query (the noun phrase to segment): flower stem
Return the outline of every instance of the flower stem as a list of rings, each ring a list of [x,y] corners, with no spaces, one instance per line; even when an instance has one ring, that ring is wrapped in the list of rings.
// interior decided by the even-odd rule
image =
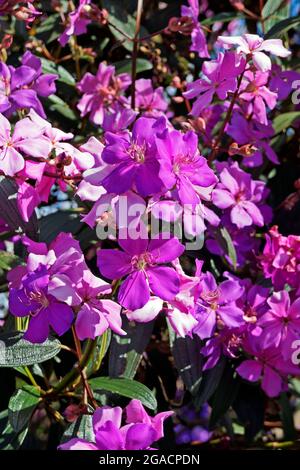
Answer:
[[[132,61],[132,67],[131,74],[132,78],[131,93],[131,106],[134,111],[135,108],[135,91],[136,73],[137,61],[137,57],[139,46],[139,36],[141,24],[141,19],[143,7],[143,0],[138,0],[137,8],[136,23],[135,33],[133,46]]]
[[[225,129],[231,118],[232,113],[240,88],[245,71],[245,69],[241,74],[238,80],[237,88],[233,96],[225,118],[222,126],[215,141],[213,150],[212,151],[208,158],[208,162],[211,163],[214,159],[218,151],[218,147],[221,140],[224,134]]]

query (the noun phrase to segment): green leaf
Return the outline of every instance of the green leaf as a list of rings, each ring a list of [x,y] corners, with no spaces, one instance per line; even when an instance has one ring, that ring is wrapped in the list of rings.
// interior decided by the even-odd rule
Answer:
[[[227,363],[222,376],[220,382],[214,395],[211,404],[212,410],[209,423],[209,428],[214,428],[220,419],[224,416],[228,409],[234,401],[237,395],[241,381],[239,377],[235,371],[235,367],[231,364]]]
[[[8,415],[9,421],[14,431],[17,433],[21,432],[28,424],[32,415],[40,400],[40,394],[38,389],[32,386],[26,385],[19,389],[18,389],[10,399],[8,407]]]
[[[45,19],[36,29],[36,36],[38,39],[42,39],[45,43],[49,43],[53,41],[58,38],[62,31],[61,22],[61,18],[59,14],[57,13],[53,13]]]
[[[26,427],[19,433],[14,432],[13,428],[12,427],[8,421],[5,427],[1,433],[0,434],[0,450],[17,450],[20,448],[24,441],[28,432],[28,427]]]
[[[0,176],[0,210],[1,216],[13,231],[20,231],[27,234],[32,240],[37,240],[38,236],[38,227],[36,214],[34,212],[33,214],[28,222],[25,222],[21,216],[18,209],[17,200],[18,185],[14,181],[3,176]]]
[[[284,4],[282,0],[268,0],[265,4],[262,11],[262,17],[266,19],[264,22],[265,30],[267,32],[277,23],[284,19],[289,18],[289,3],[287,0]]]
[[[237,263],[237,254],[231,237],[228,231],[225,227],[223,227],[216,230],[216,237],[220,244],[228,255],[232,263],[234,269],[236,269]]]
[[[13,267],[17,265],[18,263],[19,258],[15,255],[6,251],[2,250],[0,250],[0,270],[9,270]]]
[[[275,117],[275,118],[273,122],[273,127],[276,134],[281,132],[292,126],[295,120],[300,118],[300,111],[295,111],[293,112],[289,112],[281,114]]]
[[[42,63],[42,69],[44,73],[49,73],[58,75],[58,81],[59,81],[71,86],[74,86],[76,82],[74,78],[70,72],[66,70],[63,66],[59,65],[58,68],[55,63],[43,57],[39,57]]]
[[[195,393],[202,377],[202,370],[204,359],[200,353],[201,345],[202,347],[201,341],[198,336],[194,335],[193,338],[187,337],[183,338],[175,337],[172,345],[171,346],[176,367],[183,381],[187,388],[191,393]]]
[[[265,36],[265,39],[269,39],[278,38],[288,31],[293,28],[297,28],[300,23],[300,17],[298,16],[296,17],[288,18],[274,24]]]
[[[154,325],[154,321],[146,323],[139,323],[129,322],[125,316],[123,316],[123,321],[122,328],[126,331],[127,335],[125,336],[113,335],[110,348],[109,363],[109,377],[125,377],[131,379],[135,376],[136,371],[142,358],[142,355],[148,345]]]
[[[43,217],[39,220],[40,230],[40,241],[49,244],[56,238],[59,233],[64,232],[75,234],[77,234],[83,226],[79,213],[75,213],[71,211],[58,211]]]
[[[67,428],[62,437],[61,443],[68,441],[73,438],[83,439],[92,442],[96,439],[95,438],[93,430],[92,415],[80,415],[78,419]]]
[[[96,341],[96,345],[94,349],[90,359],[87,365],[86,370],[87,377],[91,376],[91,375],[96,373],[99,369],[104,358],[108,350],[110,344],[111,338],[111,330],[106,330],[101,336],[97,337]]]
[[[200,385],[199,386],[196,395],[194,399],[194,406],[198,409],[205,403],[209,400],[216,390],[220,382],[226,363],[226,359],[223,357],[214,367],[205,371],[202,376]]]
[[[73,121],[78,119],[78,117],[74,111],[69,107],[69,105],[56,95],[51,95],[48,97],[48,101],[52,104],[50,104],[49,108],[51,111],[55,111],[61,114],[65,117]]]
[[[33,344],[23,339],[23,333],[19,332],[8,332],[0,335],[0,367],[13,367],[34,365],[36,363],[40,363],[48,360],[57,355],[60,351],[60,342],[56,339],[47,339],[44,343],[38,344]]]
[[[124,59],[124,60],[116,62],[113,64],[116,68],[116,70],[118,74],[125,73],[131,74],[132,59]],[[139,58],[137,60],[136,72],[138,73],[150,70],[153,68],[153,64],[149,61],[147,59]]]
[[[128,398],[135,399],[139,399],[144,405],[150,409],[154,410],[157,408],[157,404],[156,399],[154,395],[148,387],[141,383],[136,381],[124,378],[97,377],[89,380],[89,383],[93,390],[98,391],[105,391],[117,394]]]
[[[135,18],[126,11],[123,4],[118,0],[103,0],[102,3],[103,7],[108,11],[109,15],[109,21],[112,25],[116,26],[119,30],[124,32],[129,38],[134,38],[135,32],[136,22]],[[122,42],[122,46],[131,52],[133,48],[133,42],[125,38],[123,34],[113,27],[114,26],[109,25],[110,30],[117,40]],[[149,32],[143,27],[141,27],[140,32],[140,36],[146,36]]]
[[[217,14],[202,21],[199,23],[205,26],[211,25],[217,22],[227,23],[233,20],[238,19],[245,18],[242,14],[234,12],[223,12]]]
[[[283,427],[285,440],[291,440],[291,441],[295,439],[297,435],[294,424],[293,414],[293,410],[291,406],[291,404],[287,395],[285,392],[280,395],[279,401],[281,410],[281,416]]]
[[[63,66],[59,65],[57,69],[57,72],[59,76],[59,81],[71,86],[75,86],[76,82],[75,79],[70,72],[67,71]]]

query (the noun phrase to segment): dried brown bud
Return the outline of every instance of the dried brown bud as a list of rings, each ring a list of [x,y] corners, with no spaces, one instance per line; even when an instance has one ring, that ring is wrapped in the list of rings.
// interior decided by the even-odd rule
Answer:
[[[179,18],[177,17],[170,18],[167,29],[171,32],[176,33],[176,32],[180,33],[184,35],[190,35],[192,32],[194,28],[194,22],[192,18],[187,16],[184,16]]]

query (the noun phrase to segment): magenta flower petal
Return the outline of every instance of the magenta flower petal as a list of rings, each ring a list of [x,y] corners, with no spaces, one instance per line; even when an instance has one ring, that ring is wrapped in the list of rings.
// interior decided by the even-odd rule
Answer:
[[[179,277],[177,273],[173,268],[161,266],[162,267],[152,267],[147,270],[147,275],[149,279],[149,284],[151,289],[153,293],[164,300],[173,300],[179,291],[180,283]]]
[[[247,360],[241,363],[236,369],[240,376],[249,381],[254,382],[258,381],[261,376],[262,372],[262,364],[254,360]]]
[[[56,333],[60,336],[64,334],[70,328],[73,321],[74,317],[73,311],[71,307],[63,303],[54,301],[50,303],[47,309],[48,320],[51,326]]]
[[[117,428],[120,428],[121,424],[122,414],[122,408],[118,407],[113,407],[103,406],[103,407],[96,409],[93,415],[93,428],[96,435],[97,433],[106,422],[109,421],[113,422]]]
[[[111,421],[106,421],[98,430],[96,433],[96,442],[98,450],[124,450],[125,446],[122,434],[115,424]]]
[[[30,318],[28,330],[24,333],[24,338],[32,343],[43,343],[48,338],[49,334],[49,322],[47,312],[46,310],[42,310],[39,314]]]
[[[150,240],[148,250],[152,255],[157,263],[168,263],[172,261],[176,258],[182,255],[185,249],[183,245],[179,241],[176,237],[169,239],[163,239],[163,233],[160,238],[154,239],[156,238]]]
[[[125,252],[109,249],[104,250],[99,250],[97,254],[97,263],[100,271],[103,276],[109,279],[119,279],[126,275],[130,272],[132,268],[131,263],[131,256]]]
[[[151,425],[142,423],[134,424],[128,426],[128,430],[127,430],[125,438],[125,442],[126,450],[140,450],[147,449],[156,439],[157,434],[155,430]]]
[[[118,296],[118,300],[122,306],[132,311],[136,310],[143,307],[148,301],[150,297],[150,293],[145,274],[143,271],[135,271],[127,277],[127,278],[122,284],[119,290]]]

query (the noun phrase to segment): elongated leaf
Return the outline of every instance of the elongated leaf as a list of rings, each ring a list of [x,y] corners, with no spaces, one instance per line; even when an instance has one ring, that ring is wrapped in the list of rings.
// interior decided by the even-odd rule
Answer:
[[[267,0],[262,11],[262,17],[266,20],[264,21],[265,31],[268,32],[274,25],[283,20],[289,17],[289,1],[287,0],[284,2],[281,0]]]
[[[25,427],[20,433],[16,433],[13,429],[9,422],[7,421],[6,425],[3,430],[0,434],[0,450],[17,450],[20,448],[24,441],[28,432],[28,427]]]
[[[53,13],[45,19],[37,29],[37,37],[47,43],[48,43],[56,39],[57,39],[61,32],[61,19],[59,14],[57,13]]]
[[[101,365],[102,361],[106,354],[110,344],[111,338],[111,331],[109,330],[105,330],[107,331],[102,334],[103,335],[98,337],[96,341],[96,345],[93,351],[91,358],[88,363],[86,369],[86,373],[88,377],[96,373],[99,369]]]
[[[34,212],[33,214],[28,222],[25,222],[22,218],[19,212],[17,204],[17,199],[18,185],[14,181],[4,177],[5,176],[0,176],[0,210],[1,216],[13,231],[20,231],[27,234],[31,239],[36,240],[38,239],[38,227],[36,214]]]
[[[122,337],[118,335],[114,334],[112,338],[110,350],[109,363],[109,377],[125,377],[130,379],[134,377],[137,369],[142,358],[142,355],[148,345],[152,331],[153,331],[154,321],[146,323],[130,323],[124,315],[123,320],[122,328],[126,331],[127,335]]]
[[[132,60],[130,59],[124,59],[124,60],[114,63],[114,65],[116,68],[117,73],[131,73]],[[149,70],[151,70],[153,67],[152,63],[149,60],[141,58],[138,58],[137,61],[136,72],[138,73],[143,72]]]
[[[220,382],[214,395],[211,402],[212,411],[209,424],[210,428],[213,428],[217,423],[224,415],[228,409],[234,401],[237,395],[241,381],[238,375],[236,374],[235,369],[231,364],[227,363],[222,376]]]
[[[83,226],[79,214],[69,211],[59,211],[41,218],[39,222],[40,226],[40,241],[44,242],[48,244],[52,242],[60,232],[69,232],[73,234],[77,233]]]
[[[300,25],[300,20],[299,16],[296,17],[288,18],[278,22],[272,26],[265,36],[265,39],[269,39],[278,38],[288,31],[292,28],[296,28]]]
[[[8,333],[0,334],[0,367],[12,367],[33,365],[36,363],[40,363],[48,360],[57,355],[60,350],[60,342],[56,339],[49,339],[41,344],[33,344],[23,339],[23,333],[19,332],[12,332]]]
[[[225,227],[221,227],[223,228],[218,229],[216,233],[216,237],[218,241],[225,251],[229,257],[232,263],[234,269],[236,269],[237,261],[237,254],[231,237],[228,231]]]
[[[26,385],[21,388],[23,389],[18,389],[11,398],[9,402],[8,411],[8,415],[9,421],[14,431],[17,433],[21,432],[28,424],[34,410],[37,406],[40,400],[40,395],[38,389],[32,386]]]
[[[73,121],[77,119],[78,119],[78,117],[75,112],[71,109],[69,105],[59,97],[56,95],[51,95],[47,98],[50,103],[49,109],[52,111],[55,111],[61,114],[65,117]]]
[[[205,403],[209,400],[216,390],[220,382],[224,369],[227,360],[223,357],[218,362],[215,367],[204,372],[203,373],[200,384],[194,399],[194,403],[196,408],[198,409]]]
[[[134,399],[138,399],[147,407],[153,410],[157,408],[157,403],[155,397],[149,388],[143,384],[139,382],[132,380],[124,378],[97,377],[88,381],[94,391],[105,391],[118,394],[125,397]]]
[[[201,347],[201,341],[198,336],[194,335],[193,338],[185,337],[187,338],[175,338],[172,347],[172,352],[174,357],[175,365],[183,381],[187,388],[191,393],[195,393],[202,377],[202,370],[204,359],[200,353]]]
[[[275,117],[275,118],[273,122],[273,126],[276,134],[290,127],[292,127],[293,124],[296,119],[300,119],[300,111],[296,111],[292,112],[289,112],[281,114]]]
[[[294,440],[296,437],[296,432],[294,424],[293,415],[293,411],[288,397],[286,393],[282,393],[279,400],[280,405],[281,409],[281,416],[283,427],[285,440]]]
[[[218,22],[226,23],[231,21],[235,19],[243,18],[244,17],[242,14],[235,12],[223,12],[217,14],[202,21],[201,22],[202,25],[207,25],[207,26],[215,23]]]
[[[73,438],[77,438],[86,440],[92,443],[95,439],[94,432],[93,433],[92,415],[81,415],[78,419],[67,428],[62,437],[61,444]]]

